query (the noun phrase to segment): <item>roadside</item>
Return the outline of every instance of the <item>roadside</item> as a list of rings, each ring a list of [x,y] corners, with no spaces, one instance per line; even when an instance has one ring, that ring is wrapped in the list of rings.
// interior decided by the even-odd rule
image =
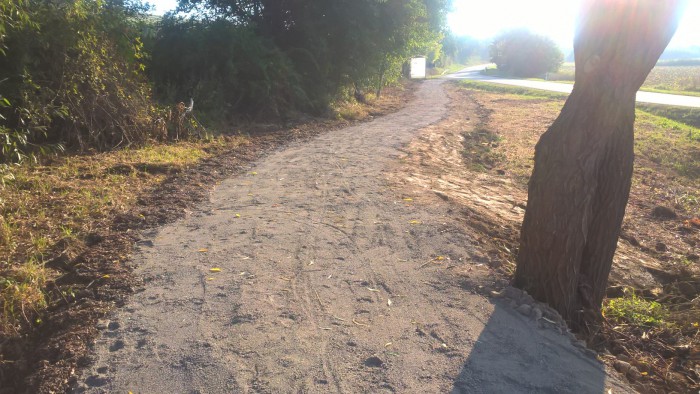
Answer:
[[[480,66],[469,67],[458,72],[446,76],[446,78],[460,80],[464,79],[485,82],[543,90],[568,94],[572,91],[574,85],[567,83],[561,83],[548,81],[527,79],[502,78],[489,75],[484,75],[481,73],[487,65],[478,65]],[[674,94],[659,93],[646,91],[639,91],[637,94],[637,103],[656,104],[694,108],[700,108],[700,97]]]
[[[700,310],[698,303],[700,287],[697,247],[700,242],[700,205],[697,193],[700,188],[700,152],[697,146],[700,130],[640,111],[636,123],[636,158],[632,192],[614,264],[605,308],[606,318],[599,334],[587,339],[590,346],[600,352],[600,358],[623,373],[642,392],[697,391],[700,378],[696,371],[700,345],[697,341]],[[470,234],[485,251],[485,263],[509,278],[514,271],[520,226],[527,198],[527,181],[530,176],[535,143],[558,114],[564,101],[551,93],[496,86],[491,91],[475,90],[484,86],[470,82],[452,88],[450,92],[453,102],[452,116],[433,128],[409,146],[403,159],[408,168],[400,181],[412,186],[429,190],[452,203],[467,227]]]
[[[386,90],[381,100],[366,105],[352,104],[339,107],[335,120],[312,120],[284,129],[274,125],[254,127],[252,133],[238,132],[207,142],[157,145],[137,150],[94,155],[64,156],[42,165],[18,169],[3,188],[3,224],[12,224],[4,239],[15,240],[2,244],[3,258],[11,262],[2,266],[2,278],[18,281],[3,284],[3,331],[0,337],[0,393],[63,391],[80,363],[85,364],[89,345],[95,336],[97,319],[116,306],[120,306],[140,282],[132,275],[131,252],[142,231],[173,221],[185,215],[208,198],[210,190],[220,181],[244,170],[249,163],[293,141],[305,140],[322,132],[344,127],[398,110],[413,96],[413,84],[403,88]],[[13,215],[14,221],[4,220]]]

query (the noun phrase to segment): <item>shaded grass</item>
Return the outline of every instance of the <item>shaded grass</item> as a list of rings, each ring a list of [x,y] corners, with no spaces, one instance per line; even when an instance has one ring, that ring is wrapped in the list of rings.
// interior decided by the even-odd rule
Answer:
[[[42,287],[55,275],[46,265],[47,261],[61,254],[70,259],[76,256],[85,248],[86,240],[90,235],[107,227],[110,218],[133,207],[139,194],[147,188],[161,182],[170,174],[196,164],[218,150],[232,148],[249,142],[245,136],[217,138],[205,143],[182,142],[172,145],[152,145],[137,149],[129,149],[100,154],[51,158],[40,164],[11,167],[12,172],[1,187],[0,214],[0,306],[4,314],[0,318],[0,333],[10,334],[18,331],[21,324],[31,323],[30,316],[46,306]]]

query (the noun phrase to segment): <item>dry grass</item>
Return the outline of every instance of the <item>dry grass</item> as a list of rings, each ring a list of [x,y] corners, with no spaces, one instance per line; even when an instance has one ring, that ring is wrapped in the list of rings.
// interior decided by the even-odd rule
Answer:
[[[52,271],[44,266],[46,262],[60,254],[72,259],[83,250],[88,237],[106,227],[110,218],[127,211],[135,204],[138,195],[147,188],[162,182],[169,174],[195,164],[210,156],[212,150],[237,146],[248,143],[246,137],[223,137],[204,143],[183,142],[171,145],[153,145],[140,148],[99,154],[53,158],[40,165],[26,165],[13,167],[11,173],[5,173],[5,184],[0,186],[0,303],[3,313],[0,317],[0,333],[10,334],[19,330],[21,324],[31,323],[29,316],[46,306],[43,291],[45,285],[53,276]]]
[[[641,372],[637,387],[644,392],[657,392],[668,390],[683,392],[700,387],[700,375],[695,370],[700,352],[700,262],[697,255],[700,242],[700,230],[694,223],[700,223],[700,129],[643,111],[638,109],[635,127],[635,165],[632,188],[622,232],[611,275],[611,285],[627,287],[631,293],[610,296],[605,305],[607,313],[599,332],[590,338],[590,344],[599,350],[605,349],[615,355],[607,358],[612,363],[617,359],[628,361]],[[539,91],[519,88],[512,89],[470,82],[464,85],[474,90],[472,96],[488,115],[488,119],[481,127],[498,136],[498,145],[491,148],[503,159],[492,167],[502,170],[524,192],[533,166],[534,147],[540,136],[558,115],[564,103],[564,99],[548,96]],[[652,208],[660,205],[671,208],[679,217],[672,220],[658,220],[651,217]],[[650,306],[663,313],[650,313]],[[636,299],[628,294],[638,294]]]

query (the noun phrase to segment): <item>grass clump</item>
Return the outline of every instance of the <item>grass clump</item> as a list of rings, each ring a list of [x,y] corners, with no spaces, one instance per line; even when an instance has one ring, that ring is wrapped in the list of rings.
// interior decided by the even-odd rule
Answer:
[[[669,313],[661,303],[654,301],[650,301],[638,296],[632,291],[619,298],[615,298],[607,300],[603,307],[603,314],[606,318],[614,320],[617,324],[628,324],[638,326],[662,326],[668,324],[665,320]]]
[[[0,307],[2,311],[0,318],[0,332],[10,332],[19,330],[19,322],[30,322],[32,317],[40,310],[47,306],[46,298],[43,291],[48,278],[48,273],[44,266],[35,259],[31,259],[20,265],[10,266],[6,265],[0,269]]]

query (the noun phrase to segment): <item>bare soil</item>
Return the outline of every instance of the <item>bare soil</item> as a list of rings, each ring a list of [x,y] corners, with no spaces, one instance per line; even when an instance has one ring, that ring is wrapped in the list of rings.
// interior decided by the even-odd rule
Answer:
[[[564,101],[473,91],[453,87],[448,89],[451,100],[450,116],[440,123],[429,127],[405,149],[401,160],[406,166],[392,175],[396,183],[429,191],[452,203],[467,232],[484,252],[486,263],[508,280],[514,271],[520,227],[527,201],[527,181],[532,170],[535,143],[559,113]],[[640,372],[628,374],[629,379],[641,392],[698,392],[697,362],[700,351],[697,340],[698,303],[697,258],[700,231],[691,221],[698,215],[697,208],[685,208],[678,204],[678,196],[692,194],[697,185],[638,154],[632,191],[610,279],[608,297],[619,297],[629,290],[646,299],[660,301],[671,308],[672,317],[682,319],[671,329],[620,325],[604,320],[598,332],[588,338],[589,345],[599,351],[604,362],[620,367],[619,361],[628,362]],[[674,217],[659,217],[658,206],[669,207]],[[642,123],[638,127],[650,127]]]
[[[463,130],[474,130],[483,122],[474,101],[451,103],[440,81],[424,81],[413,100],[397,113],[291,145],[256,162],[242,174],[221,182],[207,200],[178,222],[141,234],[133,261],[134,275],[144,282],[123,305],[97,324],[100,331],[87,367],[80,371],[73,392],[207,392],[212,393],[381,392],[632,392],[587,351],[574,344],[552,312],[522,293],[504,291],[505,300],[484,297],[506,285],[499,268],[499,250],[492,250],[491,236],[468,226],[487,211],[499,214],[502,224],[518,216],[518,188],[496,177],[472,179],[458,187],[457,167],[464,169],[450,124],[464,126]],[[508,233],[513,228],[499,227],[492,231]],[[453,203],[463,197],[464,205]]]
[[[399,110],[413,97],[413,84],[409,83],[404,87],[387,89],[382,99],[360,109],[361,113],[352,121],[337,119],[310,119],[282,129],[277,125],[250,125],[241,128],[250,133],[250,142],[230,151],[214,148],[214,157],[182,171],[168,171],[169,175],[165,181],[154,185],[139,197],[137,205],[130,211],[112,218],[101,230],[87,237],[85,251],[76,257],[61,253],[61,245],[56,245],[54,257],[46,265],[59,274],[47,286],[50,307],[39,316],[41,324],[27,327],[20,335],[0,338],[0,393],[37,393],[64,392],[76,379],[76,371],[81,367],[89,364],[90,347],[98,333],[97,324],[99,319],[116,307],[122,307],[131,294],[143,285],[143,278],[134,275],[132,256],[135,243],[143,238],[142,232],[172,222],[189,214],[210,196],[211,189],[224,179],[249,169],[249,164],[295,141],[304,141],[320,133],[345,127]],[[67,300],[63,294],[70,291],[74,296]]]

